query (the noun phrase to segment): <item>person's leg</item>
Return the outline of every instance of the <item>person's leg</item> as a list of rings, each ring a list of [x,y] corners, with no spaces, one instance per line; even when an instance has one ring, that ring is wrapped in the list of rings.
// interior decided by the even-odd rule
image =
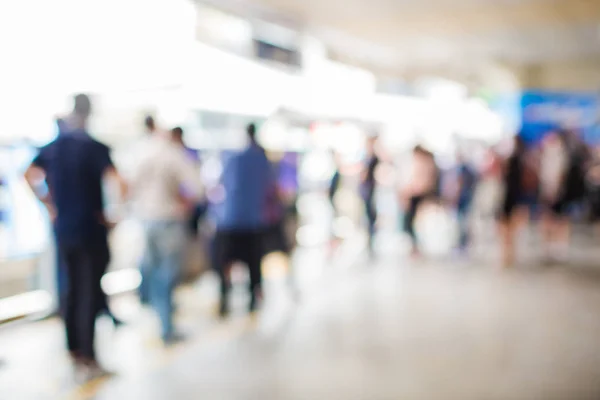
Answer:
[[[405,232],[408,234],[411,240],[412,250],[413,255],[418,253],[418,243],[417,239],[414,225],[419,204],[420,204],[421,198],[420,196],[414,196],[410,198],[408,208],[405,214],[404,227]]]
[[[80,345],[77,334],[77,317],[78,287],[75,283],[79,281],[79,266],[81,263],[78,252],[69,246],[60,246],[60,251],[62,255],[63,266],[65,274],[71,274],[71,279],[67,283],[63,293],[64,299],[64,312],[63,316],[65,323],[65,328],[67,343],[67,347],[72,357],[77,358],[80,354]]]
[[[231,251],[232,234],[224,232],[217,232],[215,236],[213,244],[214,256],[214,265],[219,277],[220,290],[219,311],[220,316],[226,316],[229,312],[229,307],[228,296],[230,287],[231,287],[229,270],[231,265],[232,258],[230,253]]]
[[[377,217],[375,204],[374,201],[374,194],[370,193],[365,200],[365,208],[368,226],[368,249],[370,254],[373,255],[374,253],[374,241],[376,230],[376,221]]]
[[[97,262],[98,252],[96,248],[84,246],[79,250],[80,258],[80,263],[75,268],[70,270],[71,276],[75,277],[74,288],[76,285],[76,305],[77,339],[80,345],[80,354],[83,361],[87,364],[96,364],[96,358],[94,346],[95,328],[95,322],[100,306],[99,301],[101,297],[100,279],[101,275]],[[78,270],[75,275],[74,269]]]
[[[144,252],[140,261],[139,270],[140,270],[141,280],[140,285],[138,289],[141,304],[150,304],[150,277],[152,266],[154,260],[151,259],[151,251],[147,247],[150,241],[149,238],[148,226],[145,224],[143,228],[144,232],[144,239],[145,245]]]
[[[250,279],[249,288],[250,295],[251,297],[249,307],[250,312],[256,311],[258,304],[262,299],[262,273],[261,266],[264,253],[263,244],[264,234],[260,233],[252,233],[246,236],[244,253],[246,254],[245,261],[248,267]]]
[[[152,301],[160,318],[162,327],[162,338],[166,343],[174,338],[173,319],[173,293],[177,283],[182,267],[185,246],[186,228],[184,223],[176,221],[162,223],[157,228],[155,245],[158,252],[159,263],[153,271],[151,282],[151,291]]]
[[[96,280],[100,283],[102,278],[106,273],[110,262],[110,250],[107,242],[98,245],[95,249],[94,263],[99,275]],[[99,309],[99,313],[102,313],[108,316],[116,327],[123,325],[123,322],[114,315],[110,309],[108,302],[108,297],[100,286],[98,292],[99,296],[98,303]]]
[[[59,315],[64,319],[66,314],[66,310],[68,287],[68,277],[67,268],[63,254],[63,252],[57,242],[56,249],[56,271],[58,302],[58,309]]]
[[[468,204],[460,204],[457,208],[457,219],[459,231],[459,250],[464,251],[467,247],[469,243],[469,229],[470,231],[468,216],[469,218],[469,209]]]

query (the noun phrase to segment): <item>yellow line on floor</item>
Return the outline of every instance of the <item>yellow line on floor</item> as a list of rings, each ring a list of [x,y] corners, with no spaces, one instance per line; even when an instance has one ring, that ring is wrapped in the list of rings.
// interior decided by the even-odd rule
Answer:
[[[242,319],[228,321],[224,324],[210,331],[208,335],[199,336],[189,341],[182,342],[181,344],[164,349],[164,357],[160,357],[158,361],[149,369],[145,373],[151,372],[167,366],[176,359],[176,357],[182,354],[184,350],[189,349],[193,344],[200,343],[204,344],[233,339],[251,331],[257,326],[257,316],[252,314]],[[89,381],[73,389],[65,398],[68,400],[87,400],[93,398],[98,392],[104,384],[110,380],[113,376],[104,376]]]

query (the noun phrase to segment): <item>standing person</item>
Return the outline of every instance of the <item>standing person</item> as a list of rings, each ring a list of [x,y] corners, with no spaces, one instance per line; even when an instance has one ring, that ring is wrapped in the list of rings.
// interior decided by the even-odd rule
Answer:
[[[519,136],[515,136],[513,140],[513,146],[512,153],[506,161],[504,166],[503,173],[504,195],[499,216],[502,241],[502,258],[504,266],[509,266],[513,265],[515,257],[514,256],[515,251],[514,237],[522,219],[518,214],[524,209],[525,201],[524,179],[526,175],[525,172],[524,157],[526,149],[523,139]]]
[[[465,253],[470,240],[470,233],[469,218],[477,180],[476,173],[466,161],[460,152],[457,156],[456,177],[457,182],[455,206],[459,229],[459,241],[458,250]]]
[[[250,278],[250,299],[249,308],[251,312],[256,310],[259,302],[262,298],[262,282],[261,265],[264,252],[263,246],[264,236],[268,223],[269,202],[274,194],[275,181],[271,165],[266,156],[264,149],[256,141],[256,128],[255,124],[248,124],[246,131],[249,143],[246,148],[232,156],[228,161],[223,172],[221,184],[225,192],[225,196],[217,222],[217,261],[221,282],[220,316],[226,316],[229,312],[228,292],[230,287],[229,276],[230,265],[235,261],[242,261],[248,266]]]
[[[552,132],[544,139],[541,162],[541,193],[544,206],[544,211],[541,224],[547,261],[562,261],[567,256],[570,236],[570,223],[569,218],[570,206],[582,198],[585,187],[583,167],[585,157],[581,150],[567,132]]]
[[[141,154],[137,167],[132,175],[131,190],[135,213],[143,224],[145,239],[145,248],[143,265],[150,303],[158,313],[161,323],[161,336],[165,344],[173,344],[182,338],[174,332],[173,321],[173,292],[181,272],[186,242],[186,221],[190,212],[190,205],[194,204],[200,192],[199,183],[195,168],[178,145],[173,142],[171,136],[165,133],[155,133],[149,139]]]
[[[380,160],[376,153],[377,136],[370,136],[366,142],[366,156],[361,179],[361,192],[365,208],[365,213],[367,218],[368,238],[368,248],[369,254],[372,258],[374,255],[374,240],[376,232],[376,228],[377,212],[375,203],[376,183],[376,178],[375,173],[380,162]]]
[[[424,201],[436,196],[438,189],[438,173],[433,154],[428,151],[418,144],[413,150],[411,171],[407,187],[404,188],[403,199],[406,206],[406,210],[404,218],[404,230],[410,236],[411,242],[411,256],[418,256],[420,251],[415,229],[415,222],[418,211]]]
[[[200,159],[197,151],[186,146],[183,140],[184,130],[180,127],[176,127],[171,130],[172,140],[183,150],[189,161],[193,163],[198,176],[200,176]],[[192,213],[188,222],[188,227],[190,235],[194,238],[198,237],[199,232],[198,230],[200,221],[206,214],[208,206],[206,199],[202,198],[193,207]]]
[[[45,179],[48,187],[47,194],[38,196],[47,209],[54,227],[58,250],[64,261],[67,277],[64,315],[68,348],[80,372],[88,379],[106,373],[97,362],[94,346],[95,317],[103,307],[103,295],[99,282],[109,262],[109,253],[107,236],[108,228],[104,214],[103,193],[103,181],[107,178],[119,183],[122,196],[126,187],[113,165],[108,147],[90,137],[87,128],[87,122],[91,112],[91,103],[88,95],[78,94],[74,99],[74,107],[70,116],[62,121],[62,131],[53,142],[42,148],[26,172],[25,177],[34,191],[40,179]]]
[[[142,257],[140,264],[140,268],[141,282],[138,290],[140,298],[142,304],[148,305],[150,301],[150,296],[149,271],[150,267],[145,262],[147,257]],[[144,125],[146,136],[144,136],[138,150],[140,154],[136,154],[138,158],[142,158],[145,152],[145,148],[155,135],[159,134],[154,117],[148,114],[144,119]]]
[[[332,156],[334,164],[334,172],[331,178],[328,190],[328,199],[331,206],[332,214],[331,222],[330,245],[329,249],[330,255],[333,255],[334,251],[340,243],[340,237],[336,229],[336,222],[340,214],[336,202],[336,197],[340,187],[342,179],[341,172],[341,166],[340,155],[336,151],[332,150]]]

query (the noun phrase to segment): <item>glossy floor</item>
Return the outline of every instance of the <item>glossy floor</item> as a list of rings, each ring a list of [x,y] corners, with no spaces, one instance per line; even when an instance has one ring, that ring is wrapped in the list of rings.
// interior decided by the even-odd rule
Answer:
[[[155,322],[150,313],[136,311],[135,302],[122,298],[119,310],[129,317],[130,325],[114,332],[105,321],[98,328],[101,359],[117,376],[78,387],[72,382],[70,367],[63,352],[61,325],[54,321],[25,325],[0,332],[0,358],[7,360],[0,372],[0,399],[75,399],[90,398],[106,400],[201,399],[443,399],[516,399],[600,399],[600,273],[568,267],[531,267],[505,271],[473,262],[431,261],[415,263],[391,256],[374,263],[359,260],[346,266],[322,265],[319,276],[304,282],[301,302],[293,303],[282,278],[274,277],[267,286],[268,299],[261,313],[254,318],[245,317],[243,292],[238,295],[238,310],[230,321],[220,322],[213,318],[214,283],[208,282],[179,292],[179,327],[190,336],[187,342],[168,351],[161,348],[154,337]],[[318,268],[306,259],[299,268]]]

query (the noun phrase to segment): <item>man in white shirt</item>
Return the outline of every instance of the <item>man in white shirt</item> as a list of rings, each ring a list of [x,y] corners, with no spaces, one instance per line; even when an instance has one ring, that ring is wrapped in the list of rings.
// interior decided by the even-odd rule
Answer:
[[[200,182],[193,164],[182,149],[173,142],[170,133],[155,132],[147,141],[141,150],[139,162],[131,177],[131,192],[136,215],[144,225],[145,233],[144,277],[149,293],[149,301],[156,310],[161,320],[163,341],[168,344],[178,339],[174,333],[172,320],[173,308],[172,294],[182,267],[186,238],[185,225],[190,209],[200,195]]]

